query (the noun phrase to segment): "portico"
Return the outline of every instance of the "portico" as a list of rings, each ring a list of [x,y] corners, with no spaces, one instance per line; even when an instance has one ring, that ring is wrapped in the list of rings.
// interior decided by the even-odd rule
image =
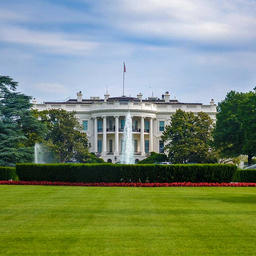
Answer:
[[[115,160],[119,159],[122,152],[122,147],[123,135],[125,123],[125,116],[121,114],[122,115],[99,115],[93,117],[94,133],[94,144],[93,148],[95,153],[103,157],[109,157],[113,156]],[[132,120],[132,130],[134,145],[134,152],[136,156],[140,159],[142,157],[144,158],[147,154],[153,151],[153,124],[155,117],[152,115],[144,115],[133,113],[135,114],[131,114]]]

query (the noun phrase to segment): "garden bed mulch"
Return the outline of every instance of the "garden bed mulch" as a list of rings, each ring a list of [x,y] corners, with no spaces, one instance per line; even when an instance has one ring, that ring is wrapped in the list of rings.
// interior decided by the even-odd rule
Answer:
[[[108,182],[110,183],[102,182],[93,183],[73,182],[62,182],[40,181],[10,181],[2,180],[4,181],[0,181],[0,185],[37,185],[58,186],[86,186],[107,187],[256,187],[256,183],[235,182],[227,183],[214,183],[202,182],[196,183],[188,182],[184,182],[162,183],[154,183],[126,182],[114,183]]]

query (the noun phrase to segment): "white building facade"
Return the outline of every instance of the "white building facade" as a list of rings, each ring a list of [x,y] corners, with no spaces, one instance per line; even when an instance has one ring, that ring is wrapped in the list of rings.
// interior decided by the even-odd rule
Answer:
[[[112,97],[108,94],[104,94],[104,100],[97,97],[92,97],[88,99],[83,99],[82,93],[78,91],[76,99],[71,99],[64,102],[45,102],[41,104],[34,102],[34,108],[40,111],[52,109],[63,109],[67,111],[75,111],[77,116],[83,127],[83,131],[87,133],[90,151],[102,158],[107,162],[111,162],[115,163],[120,162],[120,158],[123,150],[122,145],[125,122],[125,117],[129,111],[132,117],[132,124],[134,147],[134,158],[136,162],[146,158],[152,152],[162,153],[164,145],[161,139],[161,135],[166,125],[170,123],[170,117],[179,109],[188,112],[192,112],[196,114],[199,112],[206,112],[215,122],[216,114],[216,106],[212,99],[209,105],[205,105],[200,103],[182,103],[177,100],[170,99],[169,91],[163,94],[161,99],[154,97],[150,97],[146,99],[142,99],[142,94],[138,94],[137,97]]]

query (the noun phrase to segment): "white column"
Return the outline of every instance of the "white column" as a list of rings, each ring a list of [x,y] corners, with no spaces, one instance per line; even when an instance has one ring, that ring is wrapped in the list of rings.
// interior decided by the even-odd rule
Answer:
[[[149,152],[152,152],[153,150],[153,118],[150,118],[150,122],[149,133]]]
[[[141,132],[140,137],[141,147],[140,145],[141,151],[141,155],[144,156],[145,154],[145,149],[144,134],[144,117],[141,117]]]
[[[102,151],[103,155],[106,155],[107,149],[107,141],[106,126],[106,116],[103,116],[103,153]]]
[[[119,116],[115,116],[115,155],[118,156],[119,154]]]
[[[94,152],[97,153],[98,151],[98,138],[97,123],[97,117],[95,117],[94,122]]]

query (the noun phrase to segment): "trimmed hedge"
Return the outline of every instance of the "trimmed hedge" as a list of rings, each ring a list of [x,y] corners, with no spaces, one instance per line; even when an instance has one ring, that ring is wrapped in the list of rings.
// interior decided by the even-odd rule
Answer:
[[[0,167],[0,180],[18,180],[18,178],[16,172],[16,168],[14,167]]]
[[[235,165],[213,164],[188,164],[166,165],[147,164],[143,165],[138,164],[134,165],[110,164],[103,163],[105,164],[17,164],[16,169],[20,180],[25,181],[52,181],[75,182],[156,182],[230,182],[237,168]]]
[[[256,182],[256,169],[240,169],[238,170],[237,170],[234,176],[233,181],[238,182]]]

